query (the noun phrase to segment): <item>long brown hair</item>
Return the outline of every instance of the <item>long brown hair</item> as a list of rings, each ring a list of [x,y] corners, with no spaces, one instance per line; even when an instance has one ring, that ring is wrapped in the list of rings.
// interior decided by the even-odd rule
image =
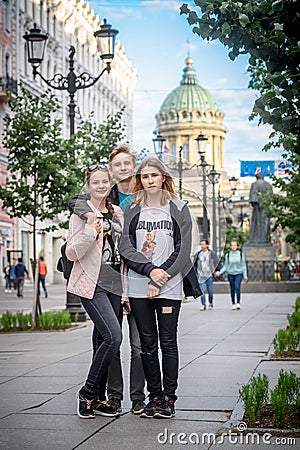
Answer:
[[[170,198],[176,198],[174,187],[174,181],[171,175],[168,171],[166,167],[158,158],[153,157],[145,158],[138,168],[135,180],[135,184],[133,188],[134,198],[134,202],[139,204],[142,206],[146,206],[147,194],[145,190],[142,185],[141,178],[141,171],[146,167],[153,167],[157,169],[165,178],[162,187],[163,194],[162,195],[162,204],[165,205]]]
[[[107,167],[102,165],[96,165],[94,166],[89,166],[91,167],[87,169],[86,174],[86,184],[89,185],[92,176],[96,171],[100,171],[106,173],[108,176],[109,181],[111,181],[111,178]],[[106,198],[105,205],[109,213],[111,213],[113,216],[115,212],[112,204],[110,200],[109,199],[109,193]]]

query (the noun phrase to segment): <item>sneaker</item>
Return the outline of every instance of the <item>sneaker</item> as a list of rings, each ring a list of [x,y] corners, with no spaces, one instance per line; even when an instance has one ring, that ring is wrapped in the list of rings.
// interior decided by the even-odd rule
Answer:
[[[209,309],[213,309],[213,303],[210,303],[208,307]]]
[[[97,399],[93,401],[92,408],[95,414],[107,417],[115,417],[120,416],[120,411],[112,406],[111,404],[106,401],[101,401]]]
[[[160,401],[158,397],[153,397],[155,398],[149,398],[149,402],[148,403],[145,407],[143,411],[141,412],[140,417],[145,418],[153,418],[156,411],[158,407],[158,402]]]
[[[80,418],[85,419],[91,419],[96,417],[92,408],[92,403],[96,400],[89,400],[82,396],[79,391],[77,394],[77,414]]]
[[[154,415],[155,418],[166,418],[168,419],[174,417],[175,415],[174,400],[170,398],[167,396],[165,396],[164,399],[159,402],[155,412]]]
[[[203,304],[200,308],[200,311],[205,311],[206,310],[206,306],[204,305]]]
[[[236,305],[236,309],[240,310],[239,309],[241,308],[239,303]]]
[[[8,293],[8,289],[5,289],[5,293]]]
[[[121,404],[121,400],[117,398],[111,397],[108,401],[109,405],[117,412],[121,413],[122,411]]]
[[[137,399],[132,401],[132,407],[130,411],[134,414],[141,414],[145,408],[146,405],[145,404],[142,400]]]
[[[49,297],[48,296],[48,293],[46,291],[45,293],[45,298]]]
[[[232,310],[236,310],[236,305],[234,304],[232,304]]]

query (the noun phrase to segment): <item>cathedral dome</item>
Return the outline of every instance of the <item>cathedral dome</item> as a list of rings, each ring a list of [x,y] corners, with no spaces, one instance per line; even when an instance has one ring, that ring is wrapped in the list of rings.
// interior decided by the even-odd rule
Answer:
[[[186,65],[183,70],[183,76],[179,86],[172,91],[165,99],[162,104],[159,113],[160,116],[166,116],[183,111],[190,113],[197,111],[204,114],[210,111],[213,115],[220,112],[219,106],[212,95],[205,89],[199,85],[193,65],[193,61],[189,56],[185,61]]]

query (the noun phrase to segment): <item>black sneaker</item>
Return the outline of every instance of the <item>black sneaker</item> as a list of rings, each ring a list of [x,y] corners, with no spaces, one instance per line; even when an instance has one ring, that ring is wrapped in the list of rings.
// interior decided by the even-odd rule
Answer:
[[[141,412],[140,417],[145,418],[153,418],[156,411],[158,407],[158,402],[160,401],[158,397],[153,397],[155,398],[149,398],[149,402],[148,403],[145,407],[143,411]]]
[[[174,400],[172,399],[167,396],[165,396],[163,400],[159,401],[155,412],[154,415],[155,418],[167,418],[167,419],[171,418],[175,416],[175,413]]]
[[[142,400],[137,399],[132,401],[132,407],[130,411],[134,414],[141,414],[145,408],[146,405],[145,404]]]
[[[122,410],[121,405],[121,400],[117,398],[111,397],[108,401],[109,405],[117,412],[121,413]]]
[[[89,400],[84,397],[78,391],[77,396],[77,413],[80,418],[85,419],[90,419],[95,418],[95,415],[92,407],[92,403],[96,400]]]
[[[120,412],[109,403],[106,401],[94,400],[92,404],[92,408],[94,412],[94,414],[103,416],[108,417],[115,417],[120,416]]]

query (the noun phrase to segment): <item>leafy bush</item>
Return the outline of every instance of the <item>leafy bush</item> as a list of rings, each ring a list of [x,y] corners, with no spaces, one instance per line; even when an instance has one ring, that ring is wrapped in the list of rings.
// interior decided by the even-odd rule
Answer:
[[[248,384],[243,386],[240,390],[240,394],[245,406],[245,414],[249,423],[250,428],[254,426],[258,416],[262,409],[263,405],[267,403],[269,395],[268,392],[269,386],[269,382],[268,378],[264,373],[263,375],[259,374],[257,377],[253,377]]]
[[[295,304],[295,310],[292,314],[288,316],[289,327],[286,329],[280,329],[277,333],[273,340],[275,355],[279,356],[286,352],[294,356],[300,349],[300,297],[297,297]]]
[[[300,406],[300,378],[297,377],[295,373],[291,372],[286,372],[282,369],[280,372],[277,384],[271,392],[271,405],[274,411],[275,423],[278,428],[284,428],[288,426],[288,422],[291,415],[295,412],[299,410]]]
[[[44,330],[61,329],[65,329],[71,326],[71,317],[69,311],[62,311],[58,312],[46,312],[42,314],[38,317],[37,324],[37,328]],[[8,311],[0,317],[0,324],[3,331],[13,331],[20,330],[20,331],[32,329],[33,322],[32,319],[32,314],[24,314],[22,311],[15,314],[13,314]]]

